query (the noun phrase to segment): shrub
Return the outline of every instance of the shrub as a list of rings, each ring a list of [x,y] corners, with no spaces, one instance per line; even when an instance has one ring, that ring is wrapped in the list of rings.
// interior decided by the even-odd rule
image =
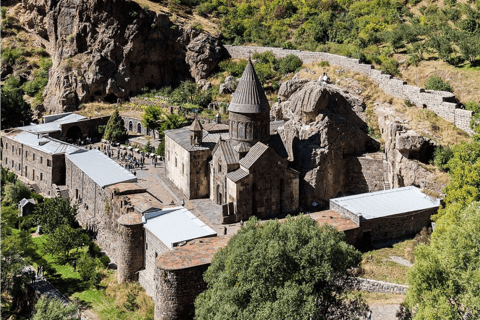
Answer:
[[[407,100],[404,101],[406,106],[408,107],[412,107],[413,105],[411,101],[407,99]]]
[[[440,146],[436,148],[434,152],[434,162],[437,167],[443,171],[447,171],[448,169],[447,164],[449,161],[453,156],[453,151],[448,147],[444,147]]]
[[[329,62],[327,61],[321,61],[319,65],[321,67],[326,67],[330,66]]]
[[[148,11],[150,9],[148,5],[146,5],[142,7],[144,11]]]
[[[103,265],[100,259],[91,257],[85,254],[77,261],[77,270],[79,274],[83,281],[87,282],[91,286],[95,286],[99,281],[101,276],[100,272],[99,272]]]
[[[219,67],[221,71],[224,71],[230,74],[235,77],[239,77],[242,75],[245,68],[247,64],[247,60],[242,60],[238,62],[236,62],[230,59],[226,60],[224,60],[219,63]]]
[[[104,266],[107,267],[111,261],[109,257],[106,255],[104,255],[99,258],[99,259]]]
[[[296,70],[302,66],[302,61],[296,56],[292,54],[288,55],[279,61],[278,69],[281,74],[286,74],[291,72],[295,72]]]
[[[23,85],[23,89],[26,94],[32,97],[33,97],[39,92],[41,92],[48,82],[48,79],[43,77],[38,77],[33,80],[27,82]]]
[[[4,7],[1,7],[0,12],[1,10],[1,18],[4,19],[6,18],[6,11],[7,13],[6,7],[2,6]]]
[[[432,75],[427,81],[425,85],[425,89],[428,90],[445,91],[452,92],[453,94],[453,89],[449,83],[445,81],[441,78],[435,75]]]

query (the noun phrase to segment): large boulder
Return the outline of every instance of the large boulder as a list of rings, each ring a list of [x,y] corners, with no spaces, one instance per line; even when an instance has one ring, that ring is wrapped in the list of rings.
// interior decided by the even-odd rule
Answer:
[[[300,201],[303,206],[311,207],[314,202],[324,205],[328,204],[328,200],[342,193],[349,188],[344,182],[347,171],[345,164],[344,157],[348,155],[359,154],[369,151],[376,151],[376,143],[368,135],[363,113],[365,106],[362,100],[358,97],[347,94],[341,89],[332,85],[323,85],[316,81],[304,81],[281,85],[290,86],[296,90],[283,90],[279,109],[288,121],[281,127],[277,129],[287,151],[289,159],[295,168],[301,172],[300,193]]]
[[[47,112],[59,112],[75,109],[78,104],[93,101],[115,102],[119,99],[126,99],[146,86],[151,87],[158,87],[177,84],[181,81],[193,78],[198,81],[208,76],[222,56],[223,50],[218,39],[190,28],[186,28],[173,24],[166,15],[144,10],[136,2],[121,0],[94,0],[90,1],[56,0],[51,1],[35,0],[22,0],[25,13],[24,25],[26,29],[36,34],[51,56],[53,63],[50,73],[49,82],[44,91],[44,104]]]

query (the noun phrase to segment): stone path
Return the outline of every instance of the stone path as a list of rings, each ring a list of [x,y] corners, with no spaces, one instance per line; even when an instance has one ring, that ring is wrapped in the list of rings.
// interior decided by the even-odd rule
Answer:
[[[371,319],[372,320],[397,320],[396,313],[399,309],[400,305],[398,304],[389,304],[385,305],[375,304],[369,306],[372,312]]]
[[[413,265],[410,261],[401,257],[395,256],[390,256],[390,260],[401,265],[408,267],[412,267]]]
[[[40,294],[40,296],[45,296],[49,298],[56,298],[61,301],[65,305],[70,303],[70,300],[66,297],[56,288],[47,280],[42,276],[37,276],[34,282],[30,282],[30,284],[34,290]],[[22,271],[27,272],[35,272],[35,270],[32,266],[28,266]]]

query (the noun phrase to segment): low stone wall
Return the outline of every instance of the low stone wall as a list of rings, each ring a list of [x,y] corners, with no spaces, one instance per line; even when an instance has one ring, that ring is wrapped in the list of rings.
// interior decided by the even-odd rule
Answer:
[[[362,278],[356,278],[357,281],[354,287],[358,290],[371,292],[386,293],[402,294],[406,294],[409,286],[392,283]]]
[[[291,54],[298,56],[305,64],[321,61],[327,61],[331,64],[340,66],[351,71],[357,72],[365,75],[378,85],[387,94],[400,99],[408,100],[417,106],[431,110],[441,117],[453,123],[459,128],[472,135],[474,132],[470,129],[469,125],[473,112],[459,108],[454,95],[448,92],[426,90],[418,87],[409,85],[404,81],[383,73],[372,66],[373,65],[360,63],[359,59],[354,59],[343,56],[331,54],[323,52],[311,52],[270,47],[236,46],[226,45],[224,46],[232,58],[238,58],[247,59],[252,52],[260,53],[271,50],[276,57],[281,58]]]

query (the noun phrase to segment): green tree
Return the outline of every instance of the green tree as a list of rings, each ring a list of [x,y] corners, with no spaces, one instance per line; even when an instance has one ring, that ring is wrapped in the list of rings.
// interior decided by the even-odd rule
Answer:
[[[294,72],[299,68],[302,66],[302,61],[295,55],[292,54],[288,55],[279,61],[278,65],[278,69],[281,74],[285,74],[289,73]]]
[[[58,257],[59,261],[66,262],[70,257],[70,251],[74,249],[78,249],[86,245],[90,242],[89,236],[85,234],[81,228],[74,229],[69,225],[61,225],[52,232],[48,237],[48,241],[45,245],[44,249],[46,253],[50,254]]]
[[[407,277],[409,288],[406,301],[411,310],[415,310],[414,319],[419,320],[468,319],[480,319],[480,255],[479,251],[480,245],[480,202],[474,202],[467,209],[459,208],[455,214],[458,218],[457,222],[451,225],[443,232],[432,237],[431,245],[419,244],[415,250],[415,264],[409,271]]]
[[[91,286],[95,286],[99,281],[101,276],[100,271],[103,267],[103,263],[98,258],[94,258],[85,253],[77,262],[77,269],[79,273],[81,278]]]
[[[126,139],[128,135],[124,124],[124,120],[120,117],[118,109],[116,109],[112,115],[109,120],[105,129],[104,135],[104,139],[114,142],[118,142],[123,143]]]
[[[1,192],[2,196],[4,195],[5,187],[5,186],[10,183],[14,183],[16,177],[14,172],[9,171],[9,169],[5,167],[1,166]]]
[[[465,108],[468,110],[473,111],[473,114],[470,122],[470,126],[472,130],[476,133],[478,138],[480,138],[480,101],[479,103],[472,101],[469,102],[465,104]]]
[[[229,242],[226,247],[222,248],[215,256],[204,276],[208,289],[197,297],[195,304],[195,318],[200,320],[205,319],[355,319],[366,314],[367,306],[361,299],[346,292],[345,285],[350,279],[349,269],[358,265],[362,254],[346,243],[344,234],[329,226],[319,227],[315,221],[305,216],[294,217],[289,217],[285,222],[271,221],[260,224],[256,218],[250,219]]]
[[[435,75],[434,75],[429,78],[425,84],[425,89],[427,90],[431,90],[444,91],[453,92],[453,89],[449,83],[445,81],[441,78]]]
[[[5,187],[5,194],[4,203],[8,205],[16,205],[24,198],[30,198],[31,193],[29,189],[19,180],[16,180],[15,182],[7,184]]]
[[[37,218],[41,225],[42,231],[48,234],[53,233],[55,229],[63,225],[67,225],[75,228],[78,224],[76,220],[77,208],[76,204],[71,207],[70,198],[64,199],[61,197],[57,197],[52,199],[46,199],[44,203],[36,206],[34,212]]]
[[[72,303],[65,305],[59,300],[55,298],[49,298],[43,295],[37,302],[35,306],[35,312],[31,320],[66,320],[64,319],[74,320],[79,319],[78,314],[78,307],[76,304]]]
[[[23,98],[22,94],[20,89],[10,89],[4,87],[1,91],[1,121],[2,129],[6,129],[30,124],[33,115],[32,110],[29,105]]]
[[[144,114],[143,114],[141,123],[147,128],[150,130],[158,130],[160,126],[163,113],[161,109],[155,106],[148,106],[145,110]]]

